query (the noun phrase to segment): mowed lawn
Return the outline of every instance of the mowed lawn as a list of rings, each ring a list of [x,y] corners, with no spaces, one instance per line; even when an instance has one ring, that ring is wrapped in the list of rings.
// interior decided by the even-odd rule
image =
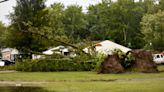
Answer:
[[[121,79],[138,78],[159,78],[164,77],[164,65],[160,65],[157,69],[163,72],[155,73],[133,73],[135,72],[130,73],[114,74],[98,74],[95,72],[0,72],[0,81],[80,81],[78,80],[82,81],[99,80],[110,80]]]
[[[39,85],[46,89],[55,91],[56,92],[164,92],[164,80],[150,80],[148,81],[135,81],[119,82],[63,82],[51,83],[43,85]]]
[[[24,87],[40,87],[46,90],[47,91],[36,91],[30,90],[30,91],[31,92],[164,92],[164,80],[148,80],[144,81],[138,81],[116,82],[56,82],[52,83],[38,84],[29,84],[21,85]],[[29,92],[29,91],[7,91],[0,90],[0,92]],[[16,85],[0,85],[0,87],[7,87],[14,86]],[[26,90],[26,89],[27,88],[23,89]],[[10,89],[13,90],[15,89]]]
[[[164,92],[164,72],[156,73],[133,73],[113,74],[98,74],[95,72],[14,72],[12,73],[0,73],[0,81],[14,81],[18,83],[18,85],[20,81],[35,82],[45,82],[47,83],[33,84],[22,84],[22,86],[27,87],[40,87],[45,89],[49,91],[56,92]],[[16,86],[16,84],[0,84],[0,87],[12,86]],[[159,67],[160,70],[164,70],[164,65],[160,66]],[[0,90],[0,92],[4,92],[2,91]],[[4,91],[7,92],[9,91]]]

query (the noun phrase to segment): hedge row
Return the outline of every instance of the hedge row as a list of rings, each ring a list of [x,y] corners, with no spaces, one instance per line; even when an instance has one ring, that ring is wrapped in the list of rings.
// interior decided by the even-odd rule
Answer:
[[[95,60],[93,60],[86,62],[78,62],[74,60],[70,59],[56,59],[52,60],[26,60],[22,62],[17,62],[16,65],[16,70],[19,71],[34,72],[38,71],[42,72],[55,71],[89,71],[94,69],[96,64],[97,63],[93,61]]]

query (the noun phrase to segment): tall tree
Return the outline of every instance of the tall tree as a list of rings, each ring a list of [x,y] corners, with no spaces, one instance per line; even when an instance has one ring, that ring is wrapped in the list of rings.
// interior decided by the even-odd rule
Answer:
[[[113,4],[111,8],[112,14],[114,17],[112,18],[112,22],[113,20],[111,27],[112,25],[112,30],[115,30],[111,32],[115,35],[111,35],[115,40],[115,41],[120,43],[121,44],[122,44],[131,48],[139,48],[143,47],[144,44],[142,40],[143,35],[141,34],[140,27],[140,23],[141,19],[144,14],[143,8],[141,8],[139,2],[136,2],[132,0],[119,0],[119,1]]]
[[[64,26],[64,22],[63,24],[64,18],[64,5],[60,3],[55,3],[53,4],[49,7],[47,8],[49,12],[48,11],[49,21],[49,27],[51,28],[52,32],[52,36],[53,38],[64,42],[68,42],[70,41],[66,35],[65,33]],[[58,43],[56,42],[52,45],[58,45],[62,43]]]
[[[89,29],[90,30],[92,39],[100,40],[109,39],[114,41],[120,44],[127,46],[131,48],[141,48],[143,45],[142,38],[143,36],[141,32],[140,31],[140,22],[144,12],[143,8],[140,6],[139,2],[135,2],[132,0],[119,0],[116,2],[112,2],[109,0],[109,2],[105,1],[101,3],[94,6],[90,6],[89,9],[88,13]]]
[[[52,4],[48,9],[49,11],[49,17],[50,19],[49,24],[52,29],[54,37],[57,35],[58,36],[65,35],[64,32],[64,25],[63,21],[64,17],[64,5],[60,3],[56,3]]]
[[[0,21],[0,48],[4,47],[5,45],[5,31],[7,31],[7,27],[5,27],[3,23]]]
[[[66,35],[70,38],[74,38],[74,40],[78,40],[76,39],[80,38],[78,39],[85,38],[87,33],[86,28],[86,22],[87,24],[84,13],[82,11],[82,7],[77,5],[70,5],[72,6],[68,6],[64,12],[64,19],[63,21]]]
[[[109,21],[110,19],[110,10],[109,12],[110,7],[105,3],[101,3],[99,4],[98,4],[94,6],[93,5],[89,6],[88,11],[87,18],[88,22],[88,26],[87,26],[91,36],[92,41],[93,40],[102,40],[109,39],[110,25],[111,22]]]
[[[45,8],[45,0],[17,0],[17,4],[14,8],[14,12],[10,14],[11,21],[11,30],[10,35],[12,35],[12,36],[8,38],[10,38],[10,46],[18,48],[19,50],[23,50],[27,49],[37,51],[43,50],[47,45],[48,43],[49,42],[45,41],[43,37],[32,34],[30,31],[34,31],[43,34],[45,33],[46,34],[50,33],[46,26],[48,25],[47,22],[48,17],[47,15],[48,11]],[[15,39],[15,36],[14,35],[18,35]],[[13,42],[13,40],[14,39],[17,41]],[[13,32],[13,35],[12,34]]]
[[[164,11],[164,0],[158,0],[159,4],[158,5],[158,10]]]
[[[145,36],[145,38],[144,38],[147,44],[146,47],[148,49],[162,50],[160,51],[164,50],[164,42],[163,44],[164,40],[164,12],[162,11],[157,12],[159,13],[152,14],[148,14],[144,16],[141,23],[142,27],[142,32]]]
[[[153,14],[153,13],[157,12],[157,4],[156,6],[157,0],[144,0],[140,3],[142,3],[142,6],[141,6],[144,10],[145,13]]]

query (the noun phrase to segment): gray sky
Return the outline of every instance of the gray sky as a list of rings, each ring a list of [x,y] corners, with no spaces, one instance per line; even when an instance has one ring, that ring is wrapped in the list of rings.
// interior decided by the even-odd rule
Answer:
[[[101,1],[102,0],[47,0],[46,5],[48,6],[55,2],[60,2],[67,6],[69,5],[76,4],[83,6],[83,11],[86,11],[87,6],[89,6],[91,4],[95,4]],[[9,21],[6,16],[7,15],[14,10],[13,9],[12,7],[16,5],[16,0],[9,0],[9,1],[2,3],[0,3],[0,21],[1,21],[6,24],[9,24]]]

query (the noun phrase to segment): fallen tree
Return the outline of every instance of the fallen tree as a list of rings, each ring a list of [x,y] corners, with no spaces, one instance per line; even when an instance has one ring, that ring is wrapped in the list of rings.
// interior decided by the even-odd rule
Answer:
[[[124,56],[123,54],[123,58],[120,58],[118,54],[111,55],[106,57],[102,63],[101,62],[100,69],[99,68],[98,73],[122,73],[126,71],[134,71],[138,72],[151,73],[158,72],[157,66],[156,65],[153,61],[152,53],[150,51],[140,50],[135,50],[129,53],[129,54],[133,55],[131,56],[135,58],[133,59],[135,60],[131,59],[132,60],[129,65],[129,62],[127,62],[129,66],[127,67],[125,67],[125,65],[127,60],[127,56]]]
[[[138,50],[134,50],[133,52],[132,50],[132,54],[135,58],[135,61],[133,63],[131,68],[136,71],[148,73],[151,73],[158,72],[157,66],[153,61],[152,53],[150,51]]]
[[[100,69],[99,68],[98,73],[120,73],[124,72],[124,68],[121,64],[121,59],[117,56],[119,55],[110,55],[106,57],[102,63],[101,62]]]

